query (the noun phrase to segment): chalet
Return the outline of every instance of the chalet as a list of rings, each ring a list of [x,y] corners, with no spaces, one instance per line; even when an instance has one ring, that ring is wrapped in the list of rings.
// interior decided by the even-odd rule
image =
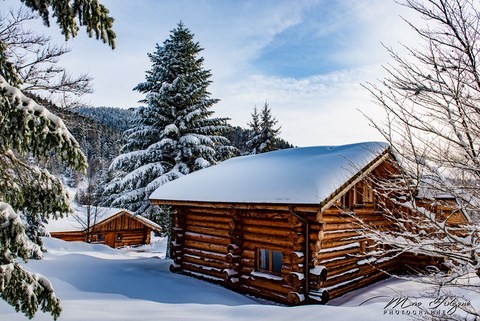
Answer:
[[[46,228],[51,237],[58,238],[67,241],[80,241],[104,244],[114,248],[145,244],[149,244],[151,239],[151,233],[160,231],[161,229],[159,225],[139,215],[135,215],[128,211],[122,209],[98,207],[76,206],[72,214],[64,218],[49,221]],[[87,224],[87,218],[90,218],[90,224]]]
[[[369,179],[372,175],[385,177],[394,170],[392,159],[387,143],[369,142],[342,146],[294,148],[256,155],[233,158],[211,167],[188,175],[158,188],[150,197],[153,204],[166,204],[172,206],[175,212],[172,236],[171,253],[174,262],[171,267],[171,271],[184,273],[219,283],[235,290],[291,305],[317,302],[321,303],[384,278],[384,271],[392,271],[398,264],[397,260],[388,258],[376,259],[372,254],[375,250],[375,245],[359,233],[359,228],[352,213],[375,227],[386,228],[389,224],[376,205],[376,199]]]

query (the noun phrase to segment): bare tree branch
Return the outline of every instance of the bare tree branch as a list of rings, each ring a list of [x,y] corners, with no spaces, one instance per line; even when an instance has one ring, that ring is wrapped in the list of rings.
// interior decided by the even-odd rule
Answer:
[[[379,198],[385,200],[381,207],[395,229],[388,233],[370,228],[363,222],[359,222],[367,231],[368,236],[380,244],[386,245],[384,252],[395,253],[414,253],[443,259],[446,270],[438,270],[428,276],[425,280],[442,288],[452,285],[459,286],[480,293],[480,112],[480,73],[479,66],[480,12],[478,2],[467,0],[403,0],[400,4],[420,14],[426,23],[423,27],[405,20],[421,38],[424,44],[422,48],[403,47],[407,54],[401,55],[391,48],[386,48],[393,61],[384,67],[388,75],[379,84],[367,83],[363,86],[369,91],[375,103],[386,112],[384,121],[374,121],[369,118],[373,125],[391,145],[392,151],[401,168],[388,179],[371,181]],[[479,311],[475,309],[467,312],[473,316],[479,316]]]
[[[0,15],[0,41],[5,47],[5,53],[8,59],[15,67],[17,75],[21,84],[21,89],[26,92],[30,92],[34,91],[41,96],[49,99],[60,105],[64,105],[63,102],[71,103],[74,98],[92,92],[92,88],[91,84],[92,78],[86,74],[75,77],[71,76],[64,67],[58,65],[60,58],[70,51],[68,48],[55,46],[50,43],[51,39],[43,35],[37,35],[31,30],[24,28],[24,23],[37,18],[37,16],[22,6],[18,11],[10,10],[8,13]]]

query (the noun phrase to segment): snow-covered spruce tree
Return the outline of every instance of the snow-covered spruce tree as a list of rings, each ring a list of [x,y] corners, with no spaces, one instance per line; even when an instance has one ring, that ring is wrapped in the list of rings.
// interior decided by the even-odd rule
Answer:
[[[39,308],[45,312],[50,312],[55,320],[60,315],[61,309],[50,282],[41,275],[29,273],[17,263],[17,258],[25,260],[31,257],[41,256],[42,250],[41,246],[28,238],[25,232],[24,222],[19,218],[21,214],[27,222],[38,222],[50,217],[57,217],[69,211],[68,197],[60,181],[45,170],[36,165],[39,159],[51,157],[53,153],[73,168],[81,171],[85,170],[86,160],[73,136],[69,133],[61,119],[54,115],[31,99],[26,97],[18,88],[21,82],[15,63],[8,59],[6,43],[0,38],[0,297],[19,311],[31,319]],[[32,10],[40,14],[45,24],[49,25],[50,13],[52,13],[66,38],[77,35],[78,26],[86,26],[90,36],[94,34],[113,47],[115,35],[111,29],[113,20],[108,14],[108,10],[96,0],[64,1],[59,5],[48,0],[21,1]],[[32,158],[38,160],[32,163],[26,160]]]
[[[278,137],[281,127],[275,128],[275,125],[279,122],[272,115],[268,104],[266,101],[260,114],[255,106],[252,115],[252,121],[249,125],[252,132],[252,135],[247,144],[251,154],[257,154],[272,151],[279,149],[279,145],[280,141]]]
[[[147,105],[137,109],[135,119],[131,128],[125,132],[126,142],[122,149],[123,154],[119,156],[112,162],[111,169],[116,172],[116,177],[106,189],[110,205],[126,208],[136,213],[158,221],[159,209],[150,205],[149,196],[159,186],[189,173],[209,166],[227,158],[234,149],[221,133],[228,129],[226,118],[212,118],[213,113],[210,109],[219,100],[210,98],[210,94],[207,90],[210,83],[211,72],[203,68],[203,58],[198,56],[201,50],[199,44],[193,40],[193,34],[180,22],[161,46],[157,44],[155,52],[148,55],[152,63],[152,69],[146,72],[146,80],[133,89],[147,95],[143,102]]]
[[[392,253],[413,253],[443,258],[449,271],[430,274],[425,280],[438,286],[439,290],[448,290],[448,286],[460,286],[480,294],[480,232],[478,218],[480,211],[480,64],[480,44],[478,40],[480,33],[480,10],[478,2],[463,0],[432,0],[426,1],[406,0],[401,3],[421,15],[429,26],[423,27],[410,24],[423,41],[423,46],[418,49],[405,46],[407,55],[401,55],[388,48],[394,62],[385,68],[389,75],[379,84],[369,84],[365,86],[371,93],[375,101],[385,112],[386,122],[372,122],[390,144],[393,152],[402,168],[394,180],[375,182],[379,187],[377,191],[396,207],[382,207],[397,229],[388,234],[370,229],[369,236],[381,244],[389,244],[388,251]],[[439,211],[446,199],[454,200],[445,208],[452,207],[453,213]],[[467,218],[467,222],[456,227],[454,223],[461,214]],[[478,308],[467,311],[478,318],[480,314]]]

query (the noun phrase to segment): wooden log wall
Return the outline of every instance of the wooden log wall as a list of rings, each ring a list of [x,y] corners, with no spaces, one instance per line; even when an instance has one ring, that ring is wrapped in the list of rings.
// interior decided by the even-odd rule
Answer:
[[[115,247],[119,247],[130,246],[149,243],[147,241],[149,238],[150,230],[145,228],[140,229],[132,230],[122,230],[111,232],[115,234]],[[120,232],[121,238],[119,241],[116,237]]]
[[[295,255],[290,255],[293,253],[298,253],[296,256],[303,256],[304,246],[303,230],[300,221],[287,211],[275,210],[257,210],[244,211],[243,216],[244,242],[244,254],[242,258],[242,274],[239,288],[245,292],[255,294],[277,301],[288,304],[297,304],[303,301],[301,297],[289,293],[294,292],[303,292],[303,282],[290,283],[292,273],[303,273],[304,267],[304,263],[298,258],[291,260]],[[255,273],[256,267],[256,253],[257,249],[266,249],[282,252],[282,265],[281,272],[277,275]]]
[[[219,283],[236,290],[286,304],[293,305],[313,302],[324,303],[349,291],[357,289],[386,277],[382,270],[390,271],[397,261],[386,259],[376,259],[368,253],[375,250],[374,244],[361,235],[355,220],[338,209],[333,207],[320,214],[314,206],[293,213],[284,209],[256,209],[211,207],[177,206],[173,229],[171,250],[174,263],[171,267],[172,272],[182,271],[187,274]],[[283,256],[281,274],[265,273],[257,269],[257,249],[267,249],[281,252]],[[355,208],[355,214],[378,229],[386,228],[387,221],[371,207]],[[305,224],[297,216],[304,218],[309,222],[308,247],[310,253],[308,263],[305,253]],[[309,297],[304,298],[308,281]]]
[[[336,207],[332,207],[318,214],[316,220],[311,223],[310,238],[316,241],[312,247],[314,266],[325,268],[327,276],[320,279],[313,278],[310,294],[311,299],[320,301],[334,298],[379,280],[388,276],[381,271],[391,271],[399,259],[380,259],[368,254],[375,250],[374,242],[365,238],[361,233],[361,227],[356,220]],[[374,210],[373,206],[366,206],[352,209],[356,216],[369,225],[381,230],[387,228],[389,223],[380,212]]]
[[[85,241],[85,233],[82,231],[71,231],[67,232],[52,232],[50,233],[51,237],[57,238],[61,239],[65,241]]]
[[[198,277],[218,282],[223,282],[224,278],[224,270],[229,269],[230,265],[226,260],[227,251],[227,247],[230,243],[229,232],[229,224],[232,220],[232,215],[229,210],[217,209],[189,208],[177,208],[174,218],[174,225],[172,233],[172,255],[175,265],[170,270],[178,271],[180,270]]]
[[[287,210],[233,209],[217,207],[185,207],[177,206],[174,218],[174,226],[172,232],[172,255],[174,262],[170,269],[175,272],[181,271],[187,274],[223,284],[237,291],[251,294],[286,304],[301,304],[305,299],[303,295],[305,280],[304,244],[305,238],[302,222]],[[266,249],[281,252],[283,256],[281,272],[277,274],[257,270],[257,249]]]

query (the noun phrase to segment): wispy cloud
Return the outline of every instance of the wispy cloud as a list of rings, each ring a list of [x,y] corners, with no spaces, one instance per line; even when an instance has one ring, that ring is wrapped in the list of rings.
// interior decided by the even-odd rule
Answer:
[[[216,108],[218,115],[232,118],[232,124],[246,126],[254,105],[260,106],[267,100],[282,125],[282,135],[296,145],[339,144],[352,141],[378,139],[379,137],[356,108],[372,114],[377,112],[367,93],[359,84],[383,77],[380,65],[389,61],[381,42],[394,46],[398,42],[412,42],[407,25],[398,17],[409,13],[391,0],[334,1],[328,0],[255,0],[233,1],[216,0],[138,1],[103,0],[116,20],[115,29],[118,35],[117,49],[112,51],[106,46],[87,38],[83,33],[67,44],[74,50],[61,61],[74,73],[88,73],[95,78],[95,94],[85,98],[92,104],[125,107],[136,106],[143,96],[132,91],[133,86],[144,80],[145,71],[151,69],[147,53],[154,51],[156,43],[162,43],[181,19],[191,31],[204,50],[205,65],[213,74],[212,97],[222,99]],[[63,39],[55,27],[48,29],[38,26],[62,43]]]
[[[381,138],[370,126],[359,110],[367,114],[378,115],[380,110],[371,103],[367,92],[361,85],[366,79],[375,77],[379,72],[376,66],[372,66],[353,70],[334,72],[327,74],[308,77],[300,79],[260,75],[253,75],[241,81],[233,83],[228,86],[222,85],[222,90],[224,98],[219,104],[219,113],[224,116],[230,116],[235,124],[245,126],[249,120],[254,105],[261,106],[265,101],[269,102],[274,114],[279,120],[282,127],[282,135],[293,143],[300,146],[323,144],[339,144],[363,140],[375,140]]]

